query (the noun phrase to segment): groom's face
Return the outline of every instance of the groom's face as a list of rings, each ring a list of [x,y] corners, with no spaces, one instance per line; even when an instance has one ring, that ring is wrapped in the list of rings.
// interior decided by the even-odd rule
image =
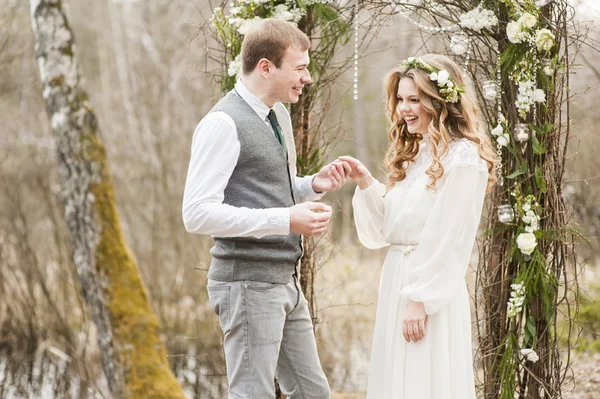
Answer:
[[[310,59],[309,60],[308,50],[302,50],[290,47],[286,51],[279,68],[273,67],[270,72],[272,76],[271,95],[274,101],[286,103],[297,103],[305,85],[312,83],[308,67]]]

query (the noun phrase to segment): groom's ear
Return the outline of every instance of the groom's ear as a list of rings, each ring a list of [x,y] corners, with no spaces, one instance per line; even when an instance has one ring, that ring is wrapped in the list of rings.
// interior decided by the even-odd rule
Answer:
[[[271,70],[272,64],[268,59],[264,58],[263,58],[261,59],[260,59],[257,65],[257,68],[261,75],[266,78],[270,77]]]

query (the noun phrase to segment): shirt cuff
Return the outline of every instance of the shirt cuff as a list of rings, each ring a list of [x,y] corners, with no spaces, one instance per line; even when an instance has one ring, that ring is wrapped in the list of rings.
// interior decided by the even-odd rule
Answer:
[[[270,234],[284,235],[288,235],[290,232],[290,208],[274,208],[269,210],[267,217],[267,222],[269,226]]]
[[[317,174],[308,176],[301,178],[297,181],[297,187],[298,197],[301,199],[300,202],[312,201],[316,201],[321,199],[327,192],[318,193],[314,191],[313,186],[313,180],[316,175]]]
[[[311,188],[314,193],[318,195],[324,194],[324,192],[318,192],[315,190],[314,189],[314,179],[316,178],[316,174],[313,174],[310,180],[311,184]]]

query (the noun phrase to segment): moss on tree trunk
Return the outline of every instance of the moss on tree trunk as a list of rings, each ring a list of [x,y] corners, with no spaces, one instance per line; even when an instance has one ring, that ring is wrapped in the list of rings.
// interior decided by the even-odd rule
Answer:
[[[183,390],[170,370],[165,348],[160,339],[158,319],[151,308],[147,292],[141,280],[137,266],[129,252],[121,231],[105,149],[100,139],[96,117],[81,84],[77,65],[74,39],[60,1],[31,0],[31,18],[36,47],[36,52],[43,88],[43,94],[51,124],[57,143],[61,188],[76,266],[84,295],[97,329],[103,369],[112,395],[121,398],[184,398]]]

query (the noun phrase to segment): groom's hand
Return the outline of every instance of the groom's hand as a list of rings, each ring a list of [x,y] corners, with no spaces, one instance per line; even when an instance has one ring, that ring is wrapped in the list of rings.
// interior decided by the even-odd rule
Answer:
[[[338,160],[324,166],[315,176],[312,183],[313,190],[318,193],[323,192],[331,192],[337,190],[343,186],[346,182],[347,175],[351,172],[351,166],[346,162],[340,161]]]
[[[307,236],[321,236],[326,230],[331,218],[332,212],[332,208],[326,204],[315,202],[304,202],[306,203],[297,204],[290,208],[290,230],[296,233]]]

